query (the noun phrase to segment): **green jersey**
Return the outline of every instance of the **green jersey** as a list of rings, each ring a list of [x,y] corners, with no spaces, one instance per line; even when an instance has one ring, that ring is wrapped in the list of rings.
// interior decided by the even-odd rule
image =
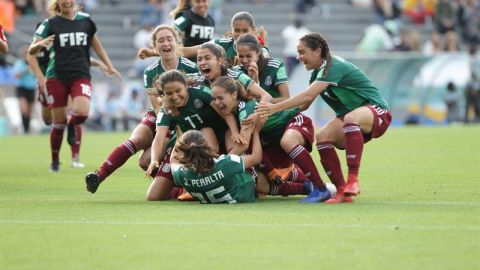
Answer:
[[[154,63],[145,69],[144,74],[144,87],[147,89],[154,88],[153,84],[154,84],[155,79],[167,70],[163,67],[161,57],[158,62]],[[194,73],[198,72],[197,64],[184,57],[179,57],[177,63],[177,67],[174,69],[181,71],[185,73]]]
[[[235,57],[237,56],[237,52],[235,49],[234,39],[231,37],[223,37],[209,42],[212,42],[221,46],[225,51],[226,58],[229,65],[229,66],[233,66],[234,64]],[[267,58],[269,57],[269,53],[268,48],[264,47],[262,47],[262,51],[264,56]]]
[[[237,155],[230,154],[223,155],[216,159],[214,167],[208,172],[203,174],[199,174],[190,168],[186,168],[181,165],[172,167],[172,174],[176,184],[185,188],[192,196],[196,198],[202,203],[242,203],[255,201],[255,181],[251,175],[245,171],[244,161],[242,157]]]
[[[210,127],[217,131],[221,130],[225,131],[227,129],[225,122],[210,105],[213,100],[208,87],[202,86],[197,87],[189,87],[187,91],[189,95],[186,104],[182,107],[178,108],[179,112],[178,116],[166,113],[162,108],[157,116],[157,126],[163,126],[170,127],[178,125],[183,132],[190,130],[199,130],[206,127]]]
[[[286,126],[290,122],[293,117],[299,113],[299,108],[293,108],[279,112],[278,112],[268,117],[267,121],[264,126],[260,132],[260,136],[262,140],[262,144],[278,144],[285,131]],[[240,101],[237,106],[237,110],[236,117],[239,123],[255,112],[255,109],[258,103],[254,100],[250,100],[246,101]]]
[[[326,77],[322,78],[325,70],[326,62],[319,68],[313,71],[310,80],[310,84],[316,81],[327,82],[329,85],[320,95],[325,101],[335,112],[337,116],[343,115],[355,109],[369,104],[378,106],[384,109],[389,109],[388,105],[378,89],[374,86],[370,80],[360,69],[350,62],[337,56],[333,56],[330,68]]]
[[[243,72],[239,70],[236,70],[228,68],[226,73],[225,75],[230,77],[240,82],[244,87],[246,90],[250,85],[250,84],[254,82],[250,77]],[[211,83],[211,82],[205,79],[201,73],[199,73],[195,76],[195,80],[201,84],[206,85],[204,86],[210,87]]]
[[[288,79],[284,63],[280,59],[270,58],[264,68],[259,71],[259,81],[260,87],[266,91],[274,98],[281,97],[280,93],[278,89],[278,85],[288,82]],[[238,65],[233,68],[236,70],[240,70],[247,74],[247,70],[241,65]]]

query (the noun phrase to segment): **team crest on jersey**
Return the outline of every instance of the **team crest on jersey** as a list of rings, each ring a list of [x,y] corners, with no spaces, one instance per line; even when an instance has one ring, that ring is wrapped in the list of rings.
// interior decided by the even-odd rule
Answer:
[[[167,173],[171,172],[170,171],[170,164],[168,163],[164,163],[162,167],[162,172]]]
[[[265,80],[265,85],[270,86],[272,84],[272,80],[271,76],[267,76]]]
[[[203,102],[201,100],[197,99],[194,100],[194,105],[196,109],[199,109],[203,107]]]

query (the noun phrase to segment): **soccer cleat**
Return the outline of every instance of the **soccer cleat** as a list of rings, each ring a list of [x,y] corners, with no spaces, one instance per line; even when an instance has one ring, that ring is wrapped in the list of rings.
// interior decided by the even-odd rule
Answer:
[[[94,193],[96,192],[101,182],[99,177],[96,172],[90,172],[85,176],[86,186],[87,191]]]
[[[67,125],[67,141],[69,145],[75,145],[77,141],[76,134],[76,129],[75,125]]]
[[[78,158],[73,158],[71,163],[71,167],[74,168],[82,169],[86,166],[84,164],[80,162],[79,158],[77,157]]]
[[[324,186],[322,187],[314,187],[312,191],[307,197],[300,201],[302,203],[313,203],[326,201],[332,197],[332,195],[328,189]]]
[[[274,185],[281,185],[282,181],[287,181],[287,179],[291,178],[291,175],[295,165],[292,163],[291,165],[285,168],[276,168],[271,170],[267,175],[270,181],[273,182]]]
[[[356,196],[361,193],[360,192],[358,180],[349,180],[346,185],[344,191],[344,195],[349,196]]]
[[[196,200],[190,193],[186,192],[177,197],[178,200],[181,201],[194,201]]]
[[[329,204],[346,203],[348,203],[353,202],[353,198],[351,196],[347,196],[342,192],[338,192],[330,199],[325,201],[324,203]]]
[[[311,194],[314,188],[313,184],[310,180],[306,180],[303,184],[304,186],[304,190],[306,195]]]
[[[60,162],[58,161],[53,161],[50,166],[49,168],[49,172],[53,172],[55,173],[59,172],[60,166]]]

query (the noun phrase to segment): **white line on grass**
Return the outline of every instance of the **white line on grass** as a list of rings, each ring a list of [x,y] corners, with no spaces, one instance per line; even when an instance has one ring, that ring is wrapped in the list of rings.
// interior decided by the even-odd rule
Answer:
[[[91,225],[156,225],[194,227],[192,226],[203,227],[237,227],[280,228],[348,228],[371,229],[402,230],[402,229],[417,230],[436,230],[459,231],[480,231],[480,226],[457,226],[435,225],[417,225],[405,224],[391,225],[361,224],[289,224],[267,223],[233,223],[211,222],[186,222],[180,221],[176,222],[160,221],[102,221],[72,220],[59,221],[39,220],[0,220],[0,224],[33,225],[39,225],[43,224],[54,225],[83,225],[81,224]]]

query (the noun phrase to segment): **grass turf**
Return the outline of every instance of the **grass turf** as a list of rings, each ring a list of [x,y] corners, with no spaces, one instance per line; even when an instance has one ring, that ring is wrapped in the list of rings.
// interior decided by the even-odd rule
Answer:
[[[144,198],[149,183],[137,167],[135,157],[106,181],[93,196],[85,191],[84,176],[88,171],[93,171],[128,134],[85,134],[81,160],[88,166],[83,170],[69,168],[69,144],[63,143],[61,172],[57,174],[48,173],[49,157],[48,136],[0,137],[0,269],[202,269],[339,269],[480,269],[480,262],[477,258],[480,247],[480,202],[478,195],[480,184],[480,156],[479,145],[480,126],[455,126],[438,128],[413,127],[409,128],[391,128],[383,138],[366,144],[361,171],[361,183],[362,193],[353,204],[328,205],[322,204],[305,205],[297,203],[301,197],[279,197],[261,198],[253,204],[225,205],[203,205],[173,201],[163,202],[146,202]],[[344,152],[338,153],[343,160]],[[318,162],[318,153],[313,154]]]

